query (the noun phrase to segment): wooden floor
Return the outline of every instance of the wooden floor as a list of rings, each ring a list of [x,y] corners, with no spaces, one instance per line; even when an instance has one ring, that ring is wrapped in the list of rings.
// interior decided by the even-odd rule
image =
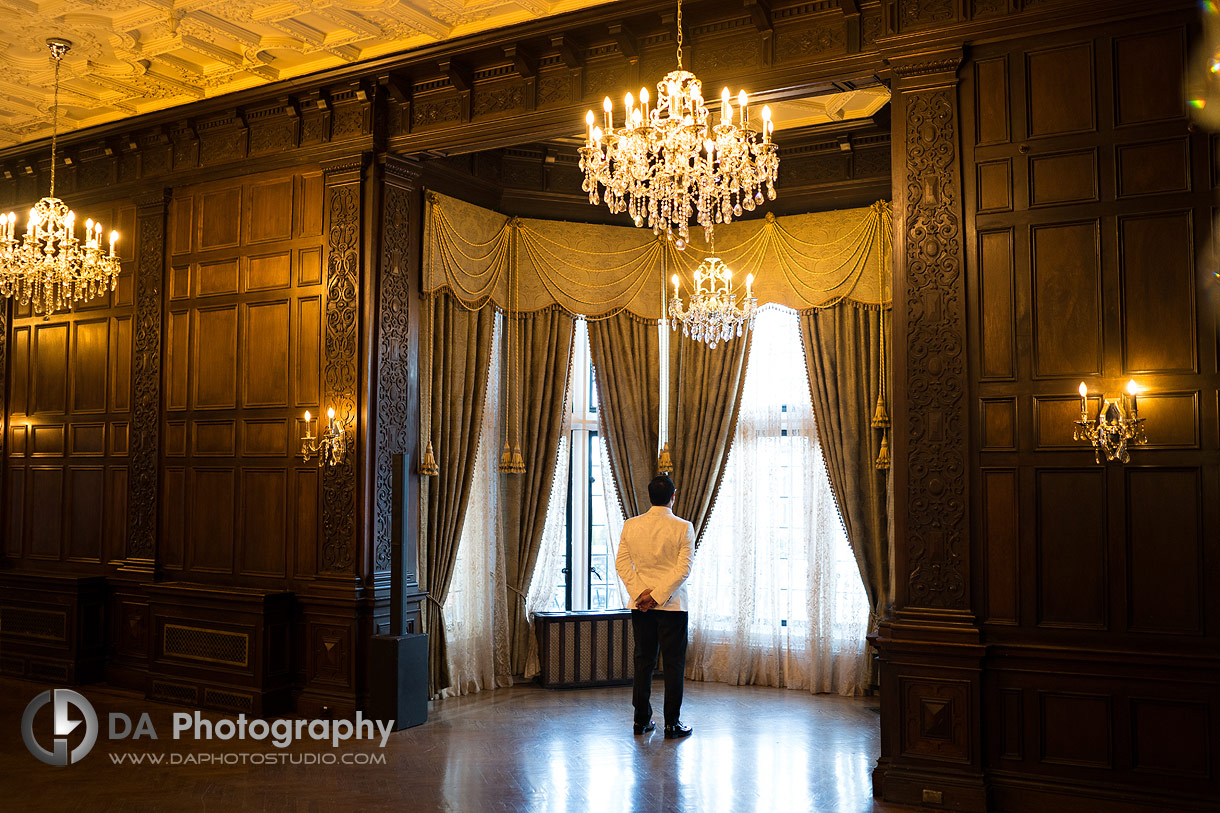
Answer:
[[[300,761],[313,753],[363,760],[385,756],[385,765],[213,765],[166,764],[192,754],[220,760],[225,754],[248,752],[247,760],[285,754],[268,742],[172,740],[171,713],[185,709],[147,701],[135,694],[96,686],[81,690],[97,710],[101,731],[97,745],[80,763],[64,768],[47,767],[27,753],[20,735],[21,714],[29,700],[48,686],[0,678],[0,811],[258,810],[285,811],[451,810],[456,811],[766,811],[827,811],[839,813],[905,810],[873,803],[869,775],[878,754],[877,701],[811,695],[793,691],[687,682],[683,719],[695,728],[690,739],[666,741],[659,731],[642,737],[631,734],[630,688],[550,691],[527,685],[433,703],[427,725],[392,734],[385,749],[367,741],[351,741],[338,747],[306,740],[286,750]],[[105,737],[109,712],[124,712],[134,720],[147,710],[160,739],[111,741]],[[51,747],[50,706],[36,719],[36,732],[44,747]],[[115,764],[116,759],[163,753],[162,764]],[[221,720],[225,715],[204,712],[205,719]]]

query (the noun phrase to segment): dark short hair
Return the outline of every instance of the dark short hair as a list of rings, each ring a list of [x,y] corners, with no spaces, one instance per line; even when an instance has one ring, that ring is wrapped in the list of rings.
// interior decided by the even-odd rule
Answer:
[[[665,506],[669,504],[676,490],[674,483],[668,475],[661,474],[655,477],[651,480],[648,486],[650,501],[653,506]]]

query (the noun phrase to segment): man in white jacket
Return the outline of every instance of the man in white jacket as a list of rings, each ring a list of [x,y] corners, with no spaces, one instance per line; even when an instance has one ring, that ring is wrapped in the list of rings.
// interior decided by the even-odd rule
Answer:
[[[635,642],[633,703],[635,734],[643,734],[655,730],[650,701],[652,675],[656,666],[659,649],[663,659],[665,738],[688,737],[693,730],[679,720],[687,644],[688,603],[684,585],[691,571],[695,537],[693,525],[671,511],[677,489],[668,475],[660,475],[650,482],[648,488],[652,508],[644,514],[627,520],[622,529],[616,563],[617,571],[631,597],[632,621]]]

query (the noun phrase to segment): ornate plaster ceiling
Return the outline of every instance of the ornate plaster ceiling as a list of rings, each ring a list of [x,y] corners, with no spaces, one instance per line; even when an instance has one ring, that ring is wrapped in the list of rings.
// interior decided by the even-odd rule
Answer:
[[[54,66],[44,40],[53,35],[74,42],[61,68],[61,129],[66,131],[178,105],[346,64],[399,52],[430,43],[599,4],[608,0],[285,0],[274,3],[257,0],[0,0],[0,148],[49,136]]]

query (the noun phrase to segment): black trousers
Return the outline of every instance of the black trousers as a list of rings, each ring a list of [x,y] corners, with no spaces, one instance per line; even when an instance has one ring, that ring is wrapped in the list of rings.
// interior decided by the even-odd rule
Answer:
[[[632,610],[632,621],[634,636],[634,679],[633,694],[634,722],[642,726],[651,719],[653,710],[650,701],[653,673],[657,664],[658,648],[663,659],[664,681],[664,725],[673,725],[679,721],[687,646],[688,613],[684,611]]]

